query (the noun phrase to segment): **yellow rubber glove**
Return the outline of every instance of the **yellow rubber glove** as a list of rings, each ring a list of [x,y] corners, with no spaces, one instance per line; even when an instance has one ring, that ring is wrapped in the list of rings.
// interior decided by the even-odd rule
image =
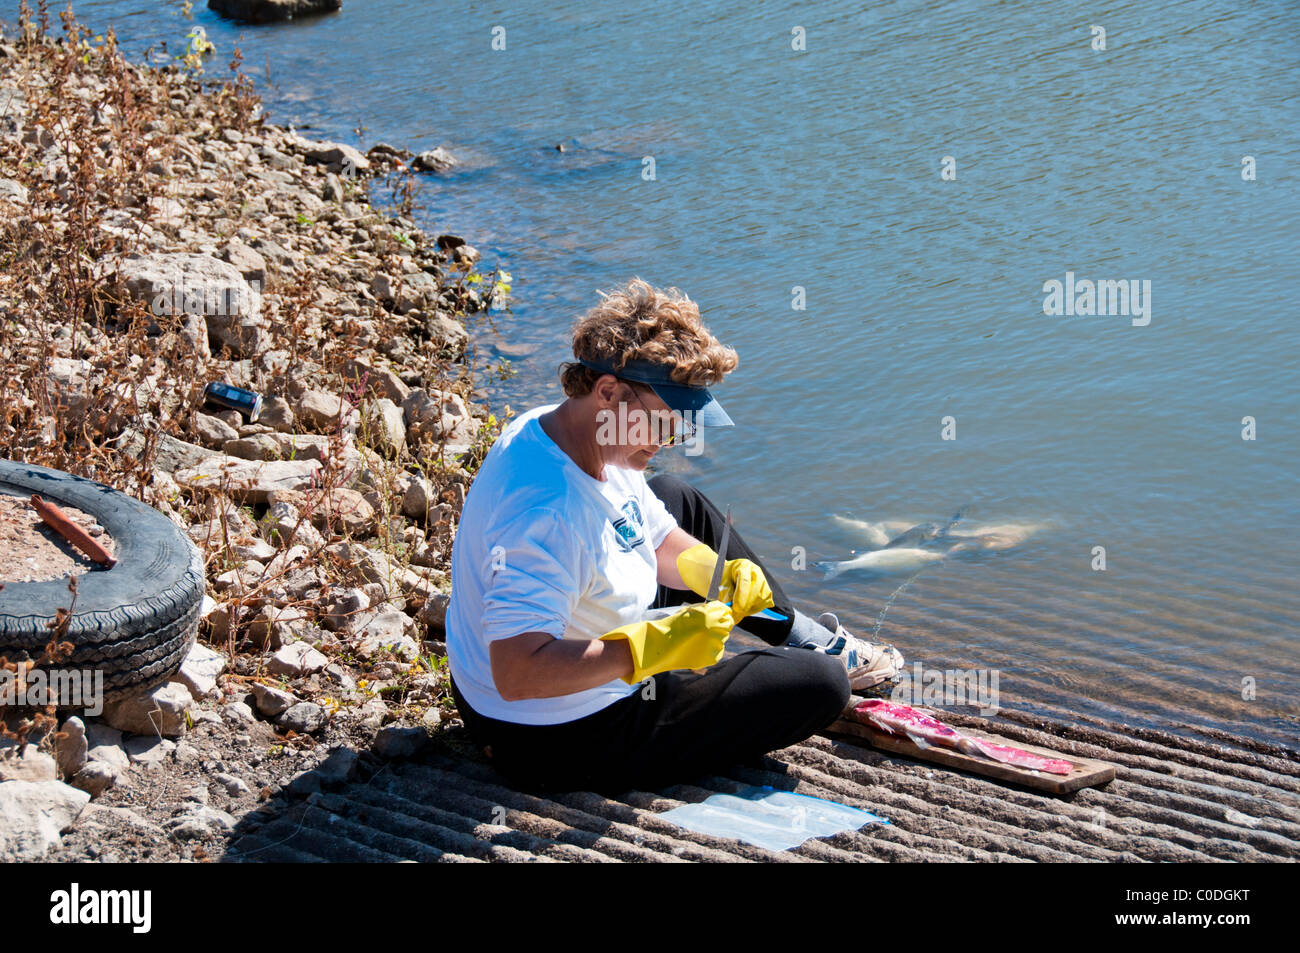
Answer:
[[[735,623],[730,608],[717,601],[688,606],[663,618],[631,623],[617,628],[601,636],[601,640],[627,640],[635,666],[632,674],[622,679],[629,684],[634,684],[653,674],[678,669],[702,669],[719,661],[724,653],[725,643]]]
[[[737,622],[754,613],[774,606],[773,595],[762,571],[756,563],[747,559],[734,559],[725,561],[718,599],[722,602],[730,602],[733,615]],[[683,580],[692,591],[706,598],[718,555],[708,544],[699,543],[681,552],[676,559],[677,568]]]

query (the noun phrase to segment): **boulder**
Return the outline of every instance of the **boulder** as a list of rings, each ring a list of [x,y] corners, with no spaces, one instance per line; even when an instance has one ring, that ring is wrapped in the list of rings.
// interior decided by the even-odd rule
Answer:
[[[117,264],[117,276],[127,294],[148,306],[154,315],[203,315],[211,343],[216,349],[227,347],[238,357],[253,357],[269,344],[269,333],[261,314],[261,295],[244,278],[238,268],[213,256],[193,253],[154,253],[125,258]]]
[[[325,166],[329,172],[340,173],[346,178],[370,169],[370,162],[360,151],[350,145],[329,141],[314,141],[299,137],[294,144],[297,151],[309,162]]]
[[[273,492],[288,490],[305,490],[311,486],[313,475],[322,467],[318,460],[248,461],[223,455],[209,457],[196,466],[176,471],[173,478],[180,486],[193,490],[224,490],[242,503],[265,503]]]
[[[387,456],[392,457],[398,455],[406,444],[406,430],[403,411],[391,400],[385,397],[362,402],[360,431],[366,445]]]
[[[115,784],[128,772],[126,767],[102,761],[88,761],[71,779],[71,785],[85,792],[92,797],[96,797]]]
[[[341,0],[208,0],[208,6],[216,12],[228,17],[253,22],[270,22],[287,20],[299,17],[336,11],[341,8]]]
[[[271,686],[260,683],[253,683],[252,690],[255,697],[258,711],[265,716],[273,718],[280,715],[301,701],[290,692]]]
[[[185,685],[169,682],[145,694],[126,697],[104,705],[103,720],[120,731],[155,737],[159,735],[174,737],[183,734],[186,729],[185,713],[194,700]]]
[[[12,780],[0,783],[0,861],[27,861],[41,859],[50,848],[58,845],[62,833],[71,828],[90,800],[90,794],[62,782],[53,780],[39,781]]]
[[[81,718],[73,716],[65,720],[60,731],[66,736],[56,742],[56,750],[59,770],[63,778],[73,778],[87,763],[89,749],[85,725]]]
[[[374,508],[360,492],[349,488],[337,487],[323,493],[295,491],[276,491],[268,497],[268,502],[283,501],[295,506],[300,512],[309,512],[314,526],[321,531],[343,532],[353,536],[366,536],[373,532],[376,518]]]
[[[267,663],[267,671],[274,675],[284,675],[292,678],[318,671],[328,665],[329,659],[311,646],[303,642],[296,642],[285,646],[278,650]]]
[[[35,782],[57,780],[58,770],[56,760],[48,754],[38,751],[35,744],[26,744],[21,751],[15,746],[0,750],[0,782],[4,782],[17,780]]]
[[[300,398],[295,412],[298,419],[318,432],[325,433],[331,432],[337,428],[341,418],[344,428],[348,425],[352,412],[350,405],[339,395],[316,389],[308,389]]]
[[[262,254],[240,241],[232,239],[221,251],[221,258],[235,267],[252,287],[260,289],[265,288],[266,274],[266,260]]]
[[[204,698],[217,688],[217,679],[225,669],[226,663],[224,655],[207,646],[195,641],[173,680],[185,685],[195,698]]]
[[[308,734],[318,731],[328,723],[328,714],[322,706],[309,702],[299,702],[283,713],[278,720],[278,724],[283,728],[303,734]]]
[[[444,171],[458,164],[456,158],[445,148],[439,147],[434,149],[421,152],[414,159],[411,164],[416,171],[430,171],[439,172]]]

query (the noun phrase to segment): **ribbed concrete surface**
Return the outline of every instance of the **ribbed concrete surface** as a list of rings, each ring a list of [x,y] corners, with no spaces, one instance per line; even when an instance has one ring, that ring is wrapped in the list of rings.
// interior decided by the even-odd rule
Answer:
[[[949,714],[948,720],[1117,764],[1116,780],[1060,799],[886,754],[850,742],[819,735],[765,758],[761,766],[736,765],[723,774],[654,792],[630,791],[613,800],[587,791],[543,798],[512,791],[489,764],[453,750],[460,732],[449,732],[450,742],[412,762],[394,762],[379,767],[368,779],[297,801],[277,817],[240,824],[225,861],[348,861],[712,862],[906,861],[1272,861],[1300,859],[1300,754],[1258,742],[1246,747],[1123,726],[1077,715],[1060,722],[1006,711],[995,721]],[[664,810],[751,784],[766,784],[863,808],[889,818],[892,823],[807,842],[794,850],[776,853],[684,830],[658,817]]]

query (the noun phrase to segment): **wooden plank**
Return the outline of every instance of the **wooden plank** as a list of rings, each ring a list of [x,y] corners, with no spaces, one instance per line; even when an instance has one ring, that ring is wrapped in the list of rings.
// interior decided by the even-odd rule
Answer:
[[[920,747],[908,738],[893,735],[847,717],[842,717],[825,729],[824,733],[845,736],[864,741],[878,749],[1008,782],[1053,794],[1067,794],[1085,787],[1099,786],[1115,779],[1115,768],[1113,764],[1095,759],[1064,754],[1053,750],[1001,737],[986,731],[963,727],[955,729],[975,738],[1013,747],[1048,757],[1065,759],[1075,766],[1068,775],[1055,775],[972,755],[939,746]],[[941,719],[941,713],[918,707],[921,711]]]

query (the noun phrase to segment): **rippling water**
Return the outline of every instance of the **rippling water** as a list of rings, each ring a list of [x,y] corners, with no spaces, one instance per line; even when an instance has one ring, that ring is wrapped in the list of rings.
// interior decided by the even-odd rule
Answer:
[[[834,608],[854,631],[878,631],[925,666],[998,668],[1004,706],[1096,714],[1159,727],[1214,726],[1252,737],[1293,742],[1300,723],[1296,530],[1300,351],[1295,314],[1300,7],[1276,1],[1106,4],[962,2],[786,6],[767,2],[697,4],[531,3],[463,9],[413,0],[348,0],[341,14],[285,25],[246,28],[194,11],[223,55],[238,38],[275,121],[292,121],[320,136],[451,150],[466,161],[453,175],[427,179],[419,198],[427,227],[460,233],[516,278],[513,309],[476,333],[484,359],[511,357],[518,374],[492,393],[517,409],[560,398],[554,379],[572,319],[631,274],[685,290],[742,362],[718,392],[737,427],[709,436],[702,456],[662,453],[655,465],[681,472],[725,505],[794,598],[811,609]],[[848,573],[831,580],[791,567],[795,546],[817,559],[842,559],[863,545],[830,517],[941,519],[963,506],[982,522],[1051,521],[1056,527],[1014,550],[934,565],[912,579]],[[1140,328],[1123,316],[1046,316],[1043,284],[1070,271],[1080,278],[1151,281],[1150,324]],[[76,11],[98,29],[112,23],[129,52],[169,38],[174,52],[188,25],[164,3],[82,0]],[[1242,156],[1256,158],[1257,181],[1242,181]],[[957,440],[940,440],[941,418],[955,418]],[[1243,417],[1256,418],[1259,439],[1241,440]],[[1107,571],[1092,570],[1093,546],[1106,547]],[[1105,27],[1107,50],[1093,50],[1091,26]],[[506,28],[506,51],[491,50],[493,27]],[[956,180],[940,178],[943,156],[956,159]],[[655,157],[657,179],[642,179],[642,156]],[[790,48],[793,28],[806,31],[806,51]],[[794,287],[806,290],[806,309],[791,309]]]

